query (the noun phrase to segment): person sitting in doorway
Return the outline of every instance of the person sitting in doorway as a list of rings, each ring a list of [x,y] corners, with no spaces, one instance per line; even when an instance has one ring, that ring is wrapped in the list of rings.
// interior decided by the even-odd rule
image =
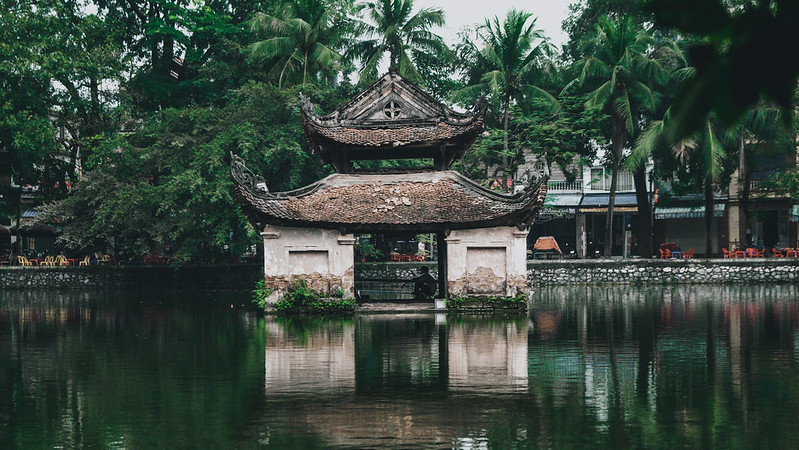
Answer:
[[[438,282],[432,275],[430,275],[428,267],[424,266],[419,268],[420,275],[408,281],[414,283],[414,289],[413,291],[414,301],[422,302],[431,300],[436,291]],[[408,283],[404,282],[402,286]]]

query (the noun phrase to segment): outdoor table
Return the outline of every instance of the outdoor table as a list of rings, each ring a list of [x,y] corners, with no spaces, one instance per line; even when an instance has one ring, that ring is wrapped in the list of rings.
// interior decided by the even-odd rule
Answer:
[[[28,261],[33,265],[39,265],[41,260],[33,258],[29,258]]]
[[[68,258],[65,260],[69,263],[68,264],[73,266],[77,263],[74,262],[77,261],[73,258]]]
[[[747,256],[747,252],[743,250],[736,250],[735,253],[734,257],[737,258],[746,258]]]
[[[682,252],[678,250],[675,250],[671,252],[671,258],[674,259],[682,259]]]

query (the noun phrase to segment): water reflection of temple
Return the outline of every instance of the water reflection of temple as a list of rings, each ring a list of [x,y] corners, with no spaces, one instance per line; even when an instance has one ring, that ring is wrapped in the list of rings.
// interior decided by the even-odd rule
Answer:
[[[195,298],[166,305],[162,298],[142,304],[140,298],[108,298],[91,295],[0,293],[0,417],[14,417],[0,428],[0,447],[45,447],[54,441],[66,447],[150,447],[156,435],[168,442],[178,433],[187,447],[229,448],[231,435],[244,447],[270,437],[272,446],[279,446],[278,435],[292,434],[314,447],[576,447],[591,446],[644,447],[655,441],[659,447],[788,447],[799,438],[794,422],[799,415],[799,315],[798,286],[686,286],[639,289],[607,287],[538,290],[527,318],[513,319],[479,316],[365,316],[360,318],[305,321],[264,318],[219,307],[204,311]]]
[[[351,322],[324,322],[308,325],[303,320],[268,321],[265,356],[266,390],[312,394],[329,393],[334,389],[365,393],[379,393],[395,388],[417,389],[432,392],[474,391],[478,392],[493,391],[516,392],[527,388],[528,349],[527,344],[529,324],[525,318],[489,325],[478,319],[447,322],[430,315],[405,315],[400,317],[390,316],[363,316]]]
[[[527,351],[528,321],[524,319],[487,324],[480,319],[446,320],[443,315],[406,315],[400,316],[364,316],[346,324],[318,323],[315,329],[301,328],[302,321],[268,322],[265,355],[265,392],[269,411],[308,431],[326,436],[326,443],[343,446],[392,444],[410,445],[434,442],[450,446],[452,437],[459,434],[453,424],[478,404],[482,407],[497,401],[497,394],[518,395],[521,402],[527,389]],[[305,398],[314,398],[311,404],[296,401]],[[475,398],[482,398],[485,403],[475,403]]]
[[[624,446],[637,440],[650,426],[668,416],[676,429],[672,442],[686,445],[722,443],[699,432],[720,423],[730,427],[755,426],[754,405],[764,389],[786,396],[796,378],[791,369],[798,358],[799,302],[770,299],[771,289],[738,287],[686,287],[633,290],[617,288],[553,289],[538,292],[528,319],[495,321],[477,317],[389,316],[362,317],[334,330],[317,330],[300,339],[289,331],[275,331],[267,341],[267,372],[266,392],[269,426],[283,427],[282,421],[320,437],[326,444],[342,446],[439,444],[446,447],[488,442],[485,420],[498,423],[511,417],[521,417],[517,432],[543,435],[541,442],[569,427],[590,429],[609,444]],[[786,374],[785,380],[770,380],[765,384],[753,374],[766,365]],[[724,415],[719,405],[730,405],[742,414]],[[272,350],[272,338],[280,341]]]

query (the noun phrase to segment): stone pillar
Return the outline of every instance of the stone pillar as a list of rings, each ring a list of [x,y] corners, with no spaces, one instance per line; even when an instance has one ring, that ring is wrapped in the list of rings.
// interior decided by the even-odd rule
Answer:
[[[311,289],[325,295],[329,295],[341,289],[346,297],[351,299],[354,295],[354,234],[342,234],[338,231],[306,228],[294,228],[274,226],[267,226],[261,234],[264,241],[264,270],[265,286],[269,294],[266,299],[267,305],[275,304],[297,278],[304,278]]]
[[[497,227],[467,230],[453,230],[446,239],[447,255],[447,265],[448,297],[511,297],[529,293],[526,270],[526,245],[528,230],[520,231],[514,227]]]
[[[729,238],[729,247],[739,248],[747,246],[746,237],[746,224],[741,221],[743,214],[741,205],[736,202],[734,203],[730,202],[727,206],[727,212],[728,216],[727,225],[728,225],[727,234]]]
[[[586,238],[586,214],[577,211],[575,216],[576,218],[576,252],[577,256],[581,258],[585,258],[586,256],[587,239]]]

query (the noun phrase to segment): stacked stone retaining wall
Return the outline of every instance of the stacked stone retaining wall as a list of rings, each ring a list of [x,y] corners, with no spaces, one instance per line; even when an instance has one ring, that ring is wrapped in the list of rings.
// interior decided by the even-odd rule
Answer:
[[[799,282],[799,259],[786,258],[774,259],[767,259],[655,260],[628,259],[624,260],[576,260],[554,261],[532,261],[528,263],[528,280],[532,286],[550,285],[610,283],[619,284],[677,284],[702,283]]]
[[[591,260],[529,261],[527,273],[529,282],[532,286],[612,283],[617,284],[651,284],[799,282],[799,259],[780,259],[646,260]],[[259,265],[217,265],[213,266],[173,266],[7,267],[0,268],[0,288],[31,289],[201,289],[207,290],[230,289],[252,289],[255,282],[263,277],[263,268]],[[437,274],[437,264],[433,262],[420,263],[356,263],[355,268],[356,283],[364,279],[407,280],[419,274],[418,270],[422,265],[429,267],[432,274]]]
[[[51,267],[43,266],[23,267],[17,266],[0,268],[0,288],[27,289],[121,289],[132,290],[183,289],[224,290],[253,289],[255,281],[263,278],[263,268],[259,265],[215,265],[211,266],[127,266]]]

